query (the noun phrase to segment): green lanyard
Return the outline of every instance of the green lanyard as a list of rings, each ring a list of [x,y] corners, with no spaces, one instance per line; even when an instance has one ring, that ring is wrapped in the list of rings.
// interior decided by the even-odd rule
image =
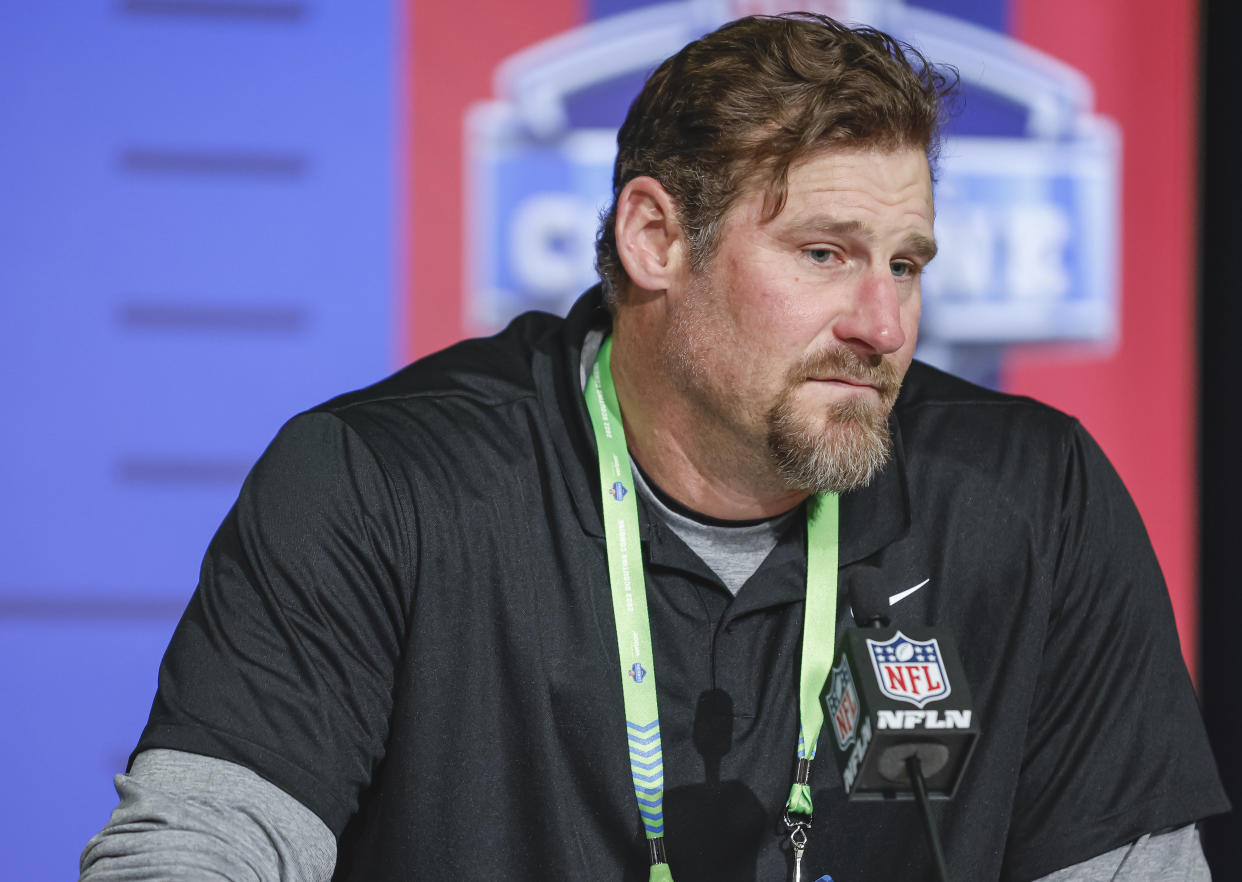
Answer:
[[[634,480],[610,366],[611,336],[602,345],[584,392],[597,443],[610,583],[620,659],[629,754],[637,804],[648,842],[651,860],[650,882],[672,882],[663,841],[663,761],[658,714],[655,671],[642,561]],[[797,749],[798,765],[784,814],[795,852],[795,878],[800,877],[801,859],[813,810],[809,774],[823,720],[820,697],[830,671],[834,649],[838,558],[838,495],[819,494],[808,506],[808,563],[799,693],[800,728]]]

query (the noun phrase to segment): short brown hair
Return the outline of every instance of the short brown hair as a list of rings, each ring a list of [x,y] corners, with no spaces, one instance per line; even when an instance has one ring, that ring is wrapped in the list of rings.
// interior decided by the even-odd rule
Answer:
[[[755,16],[734,21],[684,47],[655,70],[633,103],[618,133],[612,205],[603,219],[596,241],[596,263],[609,305],[615,307],[628,279],[615,243],[616,200],[626,183],[645,174],[660,182],[676,203],[679,221],[690,242],[692,268],[704,270],[714,254],[722,221],[752,175],[766,177],[767,217],[775,217],[784,207],[788,171],[795,162],[831,145],[872,146],[882,149],[920,148],[934,165],[938,150],[942,99],[958,81],[952,69],[933,67],[918,51],[871,27],[850,28],[826,16],[807,12],[774,16]]]

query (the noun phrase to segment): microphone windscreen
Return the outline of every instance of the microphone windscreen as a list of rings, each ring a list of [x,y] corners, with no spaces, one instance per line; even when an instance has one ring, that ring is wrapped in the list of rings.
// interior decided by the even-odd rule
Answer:
[[[889,624],[889,602],[883,588],[878,585],[868,585],[856,582],[850,589],[850,607],[855,623],[864,628],[878,624],[885,627]]]

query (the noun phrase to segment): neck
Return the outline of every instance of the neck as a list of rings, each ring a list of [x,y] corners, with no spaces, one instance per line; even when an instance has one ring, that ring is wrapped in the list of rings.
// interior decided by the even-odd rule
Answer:
[[[660,336],[633,324],[623,309],[614,322],[612,369],[629,450],[652,481],[683,506],[710,517],[725,520],[748,520],[772,517],[792,509],[810,495],[808,491],[788,488],[772,463],[762,438],[752,443],[740,443],[725,431],[714,431],[716,419],[697,408],[673,384],[668,371],[662,369],[659,356]]]

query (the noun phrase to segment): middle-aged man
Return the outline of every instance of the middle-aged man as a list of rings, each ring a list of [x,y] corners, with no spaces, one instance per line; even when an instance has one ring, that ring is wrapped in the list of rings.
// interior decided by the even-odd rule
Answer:
[[[837,584],[836,630],[850,625],[852,601],[880,596],[897,626],[935,625],[957,642],[983,733],[954,798],[934,806],[951,872],[959,880],[1207,878],[1194,821],[1226,808],[1179,651],[1162,578],[1137,513],[1105,457],[1075,420],[1034,402],[982,390],[912,361],[920,312],[920,276],[934,254],[932,172],[944,77],[883,34],[808,15],[740,20],[688,46],[653,73],[620,130],[613,205],[598,239],[602,287],[586,294],[566,319],[527,314],[493,339],[468,341],[290,421],[257,465],[207,553],[199,584],[161,667],[159,691],[111,823],[83,852],[84,878],[448,880],[790,879],[796,864],[783,815],[798,765],[800,667],[833,638],[833,626],[803,628],[805,606]],[[812,765],[813,818],[801,864],[806,880],[829,872],[839,881],[929,879],[931,858],[912,802],[847,803],[833,762]],[[638,810],[626,719],[640,731],[646,796],[664,810]],[[807,561],[838,541],[837,568]]]

